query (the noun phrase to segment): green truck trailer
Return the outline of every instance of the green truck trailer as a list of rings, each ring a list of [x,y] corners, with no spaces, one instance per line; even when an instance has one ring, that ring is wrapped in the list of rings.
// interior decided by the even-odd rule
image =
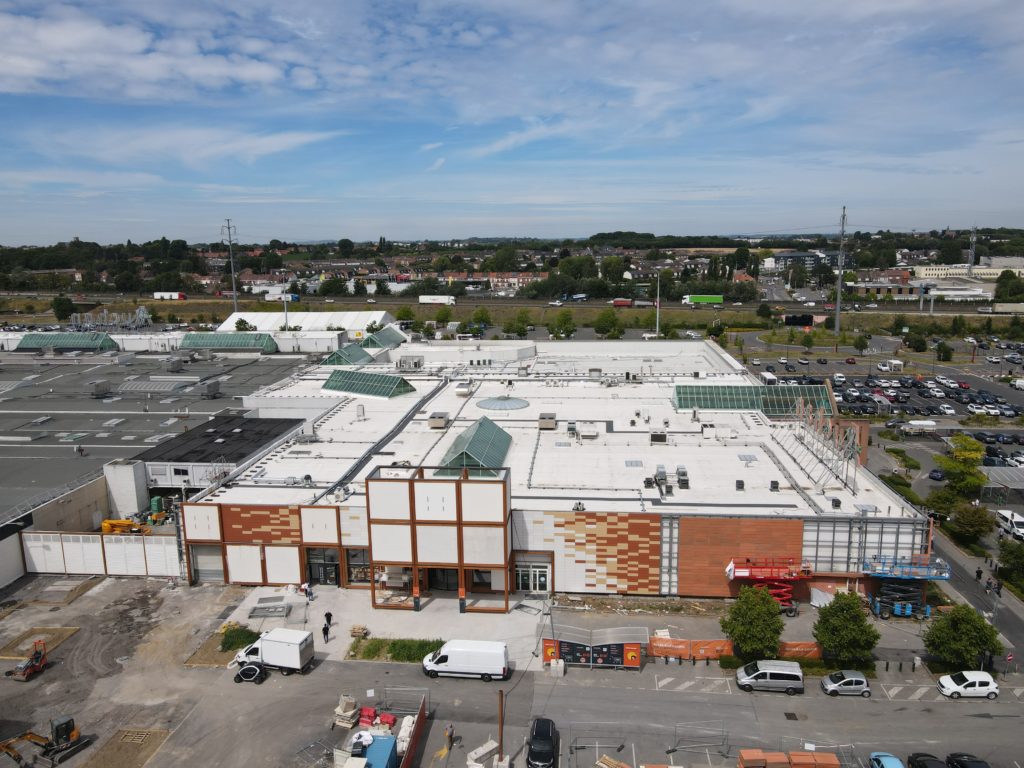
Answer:
[[[724,304],[724,299],[723,295],[687,295],[682,298],[682,304],[685,305],[710,304]]]

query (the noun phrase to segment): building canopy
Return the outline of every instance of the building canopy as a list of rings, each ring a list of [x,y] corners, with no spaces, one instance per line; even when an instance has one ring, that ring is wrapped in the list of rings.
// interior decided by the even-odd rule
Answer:
[[[374,362],[374,358],[357,343],[351,343],[340,348],[334,352],[324,360],[323,365],[361,365]]]
[[[324,384],[322,389],[365,395],[389,398],[416,391],[415,389],[405,378],[388,374],[369,373],[360,371],[338,370],[333,372]]]
[[[675,406],[679,409],[730,410],[760,410],[768,417],[783,418],[793,416],[798,401],[803,400],[830,415],[834,414],[834,400],[825,385],[802,385],[798,386],[766,385],[676,385],[675,390]]]
[[[181,349],[207,349],[231,351],[259,351],[265,353],[274,353],[279,350],[271,334],[243,332],[227,333],[214,332],[212,333],[187,333],[184,337],[181,344]]]
[[[487,417],[481,417],[457,437],[442,459],[441,466],[446,470],[479,469],[496,469],[502,467],[511,444],[511,436]]]

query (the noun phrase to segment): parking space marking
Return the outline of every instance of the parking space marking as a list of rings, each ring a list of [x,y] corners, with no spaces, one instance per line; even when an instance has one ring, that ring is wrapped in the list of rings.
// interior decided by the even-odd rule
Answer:
[[[731,687],[728,678],[720,677],[716,677],[702,678],[698,677],[697,680],[702,682],[702,692],[707,693],[713,693],[728,694],[732,693]]]
[[[892,699],[902,690],[904,686],[893,686],[890,688],[885,688],[883,685],[883,689],[886,693],[889,698]]]
[[[909,700],[916,701],[920,699],[930,688],[930,686],[922,686],[908,697]]]
[[[1015,697],[1019,699],[1021,698],[1022,694],[1024,694],[1024,688],[1018,687],[1012,689],[1012,692]]]

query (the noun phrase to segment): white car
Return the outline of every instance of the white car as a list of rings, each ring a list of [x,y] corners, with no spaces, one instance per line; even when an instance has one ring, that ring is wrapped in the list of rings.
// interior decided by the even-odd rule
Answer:
[[[980,404],[971,403],[967,406],[967,410],[969,414],[978,415],[985,415],[986,411],[985,406]]]
[[[743,302],[735,302],[731,305],[736,306],[743,306]]]
[[[957,415],[955,409],[951,406],[947,404],[943,404],[938,406],[940,411],[943,415],[953,416]]]
[[[977,342],[975,338],[971,336],[969,336],[964,338],[964,342],[968,343],[969,344],[977,344]]]
[[[936,388],[932,388],[934,389],[930,389],[930,394],[936,399],[945,399],[945,394],[943,390]]]
[[[881,372],[890,372],[891,370],[890,365],[886,362],[881,362],[876,365],[877,370]]]
[[[750,361],[751,365],[755,366],[759,366],[762,364],[761,363],[760,359],[756,358],[755,358]]]
[[[789,363],[788,358],[783,356],[778,358],[778,362],[784,365]]]
[[[957,699],[963,697],[982,697],[995,700],[999,693],[999,686],[988,672],[980,671],[962,671],[953,674],[940,677],[937,686],[940,693],[951,698]]]
[[[370,304],[374,304],[377,303],[375,299],[371,298],[367,298],[369,299],[366,299],[366,303]]]
[[[884,395],[891,398],[895,398],[898,394],[896,390],[892,388],[884,389]]]
[[[1001,357],[997,356],[987,356],[986,360],[990,363],[994,364],[998,364],[1002,362]]]
[[[1000,416],[1001,413],[999,407],[995,405],[985,405],[985,414],[993,416]]]
[[[878,308],[878,304],[876,303],[870,303],[865,306],[868,308]]]
[[[548,302],[549,307],[550,306],[554,306],[558,307],[563,306],[563,302],[559,300],[558,300]]]

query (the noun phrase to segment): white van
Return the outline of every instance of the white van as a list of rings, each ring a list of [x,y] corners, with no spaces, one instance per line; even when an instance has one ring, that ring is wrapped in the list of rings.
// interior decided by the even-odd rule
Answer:
[[[834,385],[842,385],[846,383],[846,378],[844,374],[836,372],[832,376],[832,381]]]
[[[508,656],[507,644],[502,641],[451,640],[445,643],[441,648],[425,657],[422,663],[424,674],[431,678],[436,678],[441,675],[463,677],[478,677],[488,682],[494,679],[506,680],[510,675],[510,666]]]
[[[789,695],[804,693],[804,684],[803,673],[799,663],[792,661],[765,660],[751,662],[736,670],[736,679],[738,687],[742,690],[749,692],[754,690],[777,691],[782,691]]]
[[[1004,533],[1009,535],[1018,540],[1024,541],[1024,516],[1010,510],[996,510],[996,518],[999,529]]]
[[[653,332],[646,332],[642,334],[642,340],[655,340],[660,338],[661,336],[660,334]]]

